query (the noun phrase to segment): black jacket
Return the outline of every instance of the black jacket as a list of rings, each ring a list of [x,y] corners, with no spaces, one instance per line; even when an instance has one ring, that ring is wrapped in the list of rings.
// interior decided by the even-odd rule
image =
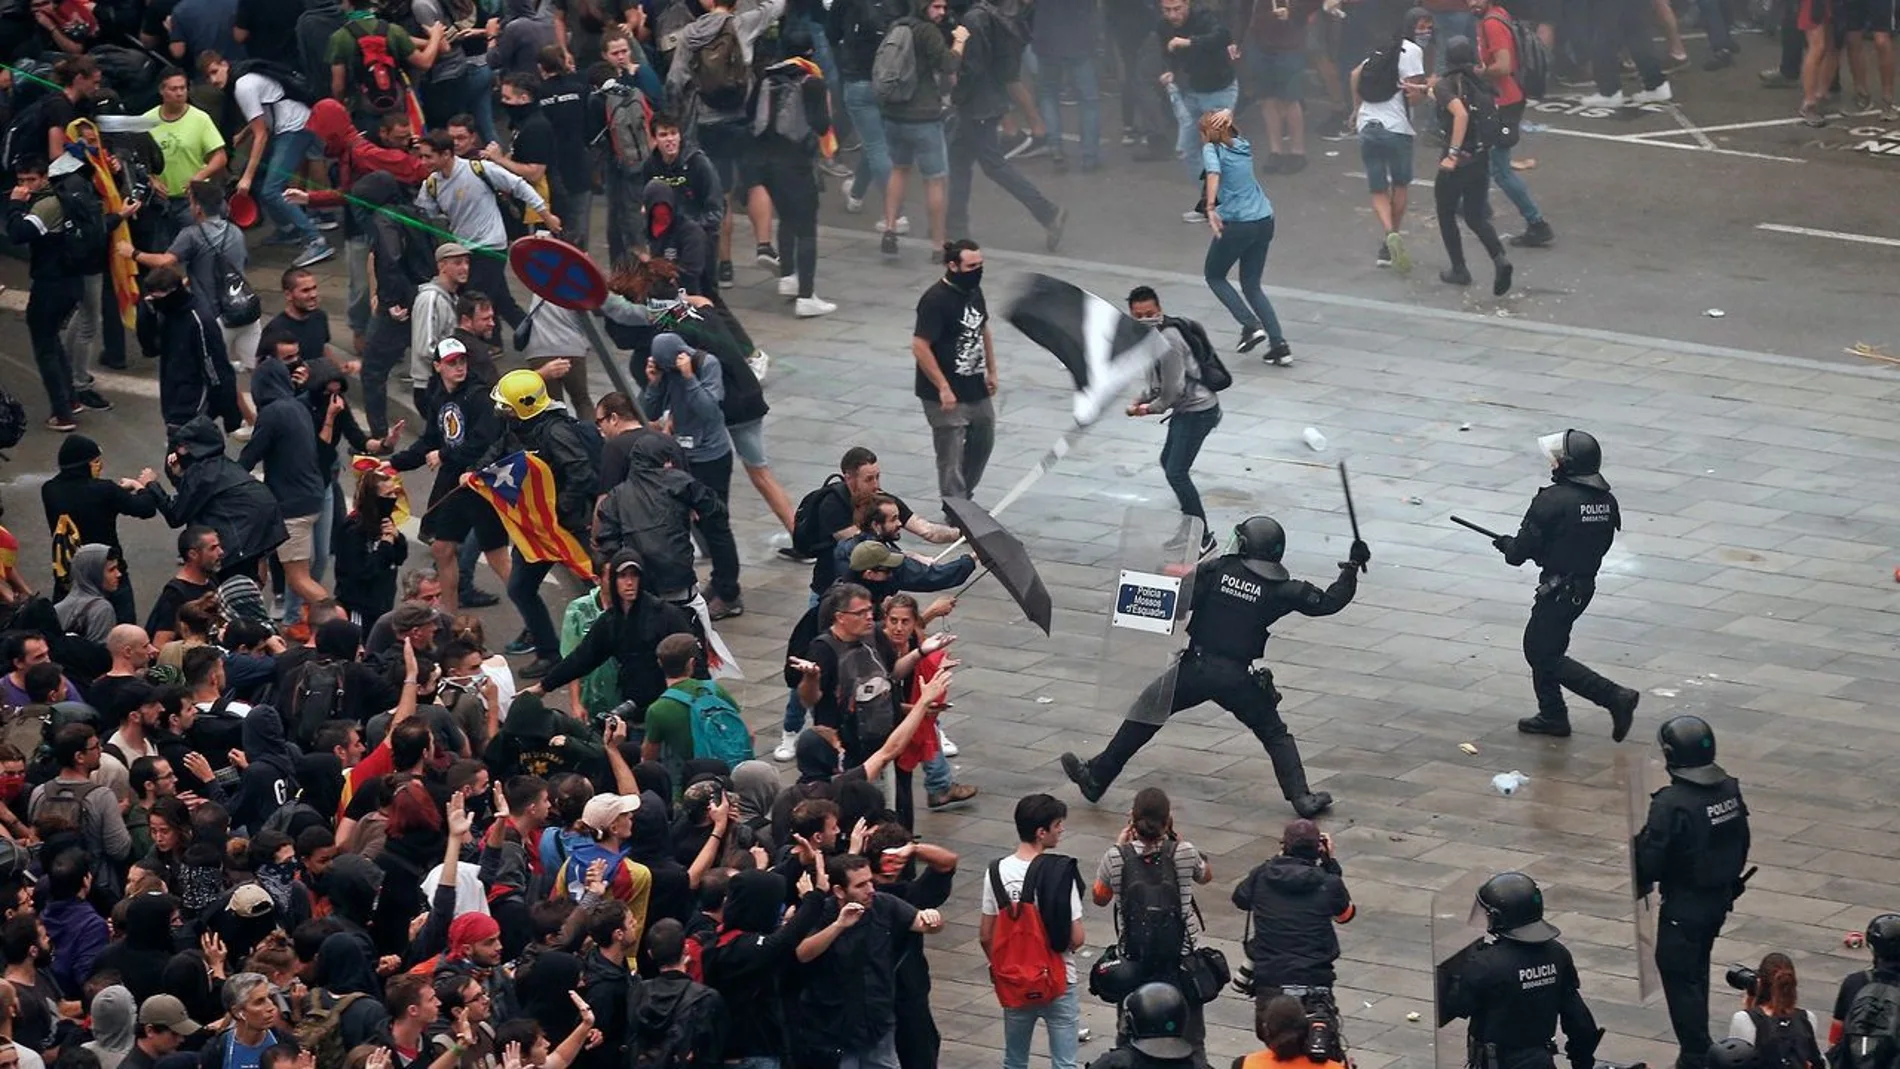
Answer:
[[[642,186],[650,191],[652,181],[658,181],[675,190],[675,204],[682,213],[698,223],[707,232],[716,232],[723,223],[725,211],[724,194],[716,169],[702,150],[688,145],[670,164],[656,150],[649,155],[638,176]]]
[[[1192,9],[1182,26],[1176,27],[1164,19],[1156,21],[1156,36],[1166,67],[1180,87],[1196,93],[1215,92],[1236,84],[1235,68],[1227,50],[1234,41],[1231,33],[1210,10]],[[1183,37],[1192,42],[1188,48],[1172,51],[1167,50],[1167,42],[1176,37]]]
[[[577,647],[559,661],[541,681],[544,690],[553,691],[591,672],[611,658],[617,660],[621,696],[644,707],[656,700],[667,687],[656,658],[657,643],[671,634],[694,631],[693,621],[685,609],[663,602],[643,587],[632,603],[622,603],[616,590],[613,603],[594,623]],[[624,548],[613,556],[604,582],[611,584],[614,565],[641,560],[638,553]]]
[[[428,426],[417,440],[391,457],[391,464],[399,471],[408,471],[424,466],[428,452],[440,451],[440,463],[429,499],[431,506],[456,488],[462,475],[471,470],[502,433],[500,417],[486,394],[490,386],[471,375],[459,388],[449,392],[438,378],[430,383],[423,407],[431,414]]]
[[[264,484],[270,489],[287,517],[313,516],[326,504],[324,475],[319,469],[316,428],[308,407],[295,391],[288,365],[274,358],[261,361],[252,378],[252,394],[257,413],[254,435],[240,453],[239,461],[247,471],[264,466]]]
[[[157,499],[151,490],[128,491],[114,481],[92,476],[89,459],[69,464],[62,462],[57,473],[41,486],[41,497],[49,530],[57,542],[62,536],[62,528],[70,527],[71,550],[86,544],[103,544],[117,549],[121,546],[117,526],[118,517],[151,518],[157,514]],[[62,454],[66,453],[65,446],[80,440],[75,434],[62,442]]]
[[[647,220],[646,227],[651,254],[676,264],[680,291],[690,294],[699,294],[712,253],[711,235],[717,234],[716,225],[692,217],[691,213],[681,208],[678,190],[660,177],[647,182],[643,197]],[[654,209],[661,206],[668,209],[670,217],[664,230],[658,229]]]
[[[684,470],[666,466],[671,451],[670,440],[648,434],[635,441],[628,454],[626,477],[601,498],[594,527],[594,544],[597,560],[611,559],[623,549],[636,550],[643,560],[643,588],[663,595],[691,589],[696,581],[692,528],[696,512],[701,523],[728,524],[727,507],[711,489]]]
[[[242,418],[237,401],[237,386],[216,314],[208,296],[181,287],[161,300],[142,301],[136,327],[142,348],[158,355],[161,416],[167,426],[180,426],[202,413],[222,421],[227,431],[235,430]]]
[[[1594,578],[1620,527],[1620,512],[1614,495],[1609,491],[1571,482],[1558,475],[1557,480],[1540,490],[1531,503],[1515,536],[1506,536],[1499,547],[1508,563],[1516,567],[1528,560],[1537,562],[1545,578],[1558,577]]]
[[[381,171],[373,171],[358,177],[350,189],[350,195],[367,208],[381,209],[361,211],[373,259],[379,307],[386,309],[393,307],[412,308],[418,287],[429,277],[415,277],[422,267],[405,256],[405,228],[411,224],[393,214],[406,209],[414,193],[413,187],[406,187],[395,175]],[[345,215],[358,216],[353,210]]]
[[[1317,861],[1278,855],[1257,866],[1235,888],[1231,899],[1235,907],[1249,913],[1251,929],[1245,949],[1261,986],[1327,986],[1335,981],[1334,963],[1341,953],[1334,925],[1350,922],[1355,911],[1335,860]]]
[[[836,0],[830,5],[826,18],[826,35],[832,45],[840,82],[871,81],[875,52],[896,16],[892,9],[909,6],[896,3],[887,4],[881,0]]]
[[[353,455],[369,453],[369,437],[357,420],[352,409],[346,404],[331,420],[332,435],[327,443],[320,435],[316,438],[316,459],[319,476],[326,485],[334,484],[338,470],[337,464],[343,446],[350,447]],[[326,357],[307,362],[308,376],[302,390],[298,392],[299,400],[308,407],[316,431],[321,432],[325,422],[330,393],[328,386],[333,383],[341,383],[339,395],[347,397],[350,379],[334,360]]]
[[[395,607],[398,571],[408,556],[408,541],[399,530],[393,542],[383,542],[380,523],[392,513],[395,504],[393,500],[377,499],[374,514],[364,516],[354,512],[337,528],[333,541],[336,560],[334,594],[341,604],[364,620],[373,622]]]
[[[241,775],[237,797],[230,809],[232,827],[244,827],[254,834],[262,829],[263,822],[286,801],[296,795],[298,788],[296,764],[299,753],[286,739],[284,723],[276,708],[269,705],[257,705],[244,719],[241,731],[245,754],[249,762]]]
[[[576,1069],[620,1069],[631,1064],[630,1052],[631,1028],[630,1003],[636,997],[631,989],[636,984],[640,984],[643,996],[646,984],[635,979],[626,965],[610,961],[596,948],[583,961],[584,996],[595,1014],[595,1026],[604,1038],[600,1044],[581,1053],[575,1060]],[[698,1064],[715,1065],[716,1061]]]
[[[288,538],[276,496],[265,485],[252,478],[246,470],[225,455],[224,436],[207,416],[198,416],[179,428],[172,440],[182,471],[175,477],[176,497],[153,484],[152,489],[159,498],[159,509],[171,527],[202,524],[217,530],[224,549],[226,570],[233,572],[238,564],[258,560]]]
[[[717,991],[692,979],[682,972],[667,970],[642,983],[638,1006],[631,1021],[632,1045],[635,1050],[657,1048],[669,1035],[676,1034],[688,1040],[691,1064],[698,1066],[717,1066],[723,1059],[724,1037],[730,1027],[725,1002]]]
[[[751,1057],[789,1057],[792,1047],[781,984],[792,975],[797,944],[815,929],[819,909],[803,907],[779,925],[780,910],[787,896],[786,879],[773,872],[754,871],[735,874],[730,884],[720,937],[705,952],[702,963],[707,985],[717,991],[727,1005],[744,1009],[728,1017],[723,1056],[734,1060]]]
[[[556,479],[556,518],[570,533],[579,537],[587,532],[598,485],[599,449],[574,417],[564,408],[547,408],[525,422],[504,417],[500,436],[475,465],[478,469],[517,451],[534,452],[548,467]]]
[[[1010,108],[1008,85],[1020,78],[1022,54],[1028,39],[1026,30],[1017,19],[1011,17],[988,0],[978,0],[965,15],[962,24],[969,30],[958,75],[951,94],[953,106],[959,118],[975,121],[995,120]]]

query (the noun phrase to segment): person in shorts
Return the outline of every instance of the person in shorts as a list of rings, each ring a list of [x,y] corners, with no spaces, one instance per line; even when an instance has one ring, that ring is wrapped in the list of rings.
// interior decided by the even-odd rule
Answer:
[[[1420,7],[1407,12],[1403,28],[1395,41],[1380,45],[1382,49],[1396,43],[1399,50],[1397,65],[1398,91],[1383,101],[1367,101],[1361,93],[1367,62],[1362,62],[1350,73],[1353,127],[1357,132],[1373,210],[1383,232],[1377,255],[1376,265],[1409,272],[1412,263],[1400,235],[1413,175],[1415,129],[1410,116],[1411,105],[1425,95],[1424,51],[1417,42],[1418,34],[1431,32],[1432,15]]]
[[[1257,6],[1244,39],[1252,95],[1260,101],[1268,153],[1264,168],[1268,173],[1296,173],[1305,168],[1304,88],[1307,65],[1307,27],[1321,7],[1320,0],[1270,0]]]
[[[1895,0],[1839,0],[1838,46],[1844,53],[1852,72],[1856,93],[1852,114],[1872,114],[1875,110],[1875,100],[1871,92],[1872,79],[1867,69],[1865,44],[1872,41],[1881,93],[1879,110],[1884,121],[1900,121],[1900,106],[1896,106],[1896,63],[1893,45],[1899,2]]]
[[[1835,26],[1840,20],[1836,9],[1838,0],[1788,0],[1798,5],[1797,26],[1806,39],[1806,48],[1801,69],[1803,103],[1798,114],[1802,122],[1809,127],[1821,127],[1827,125],[1820,104],[1837,76],[1840,56]]]
[[[951,32],[948,43],[939,29],[947,16],[948,0],[926,0],[921,13],[922,22],[914,27],[913,38],[918,74],[915,90],[909,100],[879,104],[892,168],[884,198],[885,212],[881,250],[886,257],[898,255],[898,213],[904,200],[909,173],[914,167],[923,180],[929,219],[929,231],[933,250],[942,248],[946,240],[948,154],[943,122],[943,99],[940,82],[963,54],[969,31],[960,25]]]

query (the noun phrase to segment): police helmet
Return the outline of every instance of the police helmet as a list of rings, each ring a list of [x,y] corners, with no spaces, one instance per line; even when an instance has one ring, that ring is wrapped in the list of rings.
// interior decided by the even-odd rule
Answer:
[[[1113,953],[1105,952],[1091,969],[1089,979],[1089,992],[1109,1003],[1120,1003],[1140,987],[1146,972],[1137,961]]]
[[[1556,464],[1555,471],[1561,480],[1602,490],[1611,489],[1599,473],[1602,458],[1600,445],[1592,435],[1585,431],[1569,429],[1562,432],[1543,436],[1539,440],[1540,447]]]
[[[1715,763],[1716,745],[1712,729],[1706,721],[1695,715],[1678,715],[1664,722],[1658,729],[1658,741],[1663,751],[1666,766],[1671,776],[1692,783],[1705,786],[1717,785],[1727,778],[1727,773]]]
[[[1731,1037],[1717,1041],[1708,1050],[1705,1063],[1708,1069],[1755,1069],[1759,1064],[1756,1048],[1747,1041]]]
[[[1514,871],[1498,874],[1487,881],[1478,891],[1477,902],[1488,918],[1487,931],[1519,943],[1542,943],[1556,938],[1561,932],[1543,919],[1544,906],[1540,890],[1534,879],[1523,873]]]
[[[1121,1006],[1121,1029],[1136,1051],[1161,1060],[1185,1060],[1192,1056],[1193,1046],[1185,1036],[1189,1012],[1186,999],[1178,988],[1168,983],[1151,982],[1141,985],[1124,999]]]
[[[1278,522],[1268,516],[1252,516],[1235,527],[1235,535],[1238,554],[1243,560],[1247,568],[1263,578],[1274,581],[1285,581],[1289,576],[1281,561],[1285,550],[1286,540],[1284,530]]]
[[[1876,962],[1900,964],[1900,914],[1887,913],[1875,917],[1868,924],[1864,935],[1866,944]]]

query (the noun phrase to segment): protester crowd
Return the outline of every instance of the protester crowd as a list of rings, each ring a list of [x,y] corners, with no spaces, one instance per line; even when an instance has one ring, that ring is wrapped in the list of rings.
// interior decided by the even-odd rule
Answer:
[[[1225,6],[1180,0],[924,0],[705,2],[374,0],[37,0],[0,18],[7,112],[0,164],[15,177],[6,232],[31,258],[27,323],[59,458],[42,491],[52,568],[0,558],[0,704],[23,710],[0,756],[0,1063],[215,1069],[404,1069],[937,1064],[923,934],[940,929],[959,858],[914,836],[916,770],[930,811],[971,803],[938,720],[954,677],[953,597],[977,562],[907,554],[901,536],[947,546],[960,532],[883,489],[876,454],[858,444],[797,504],[772,474],[764,432],[770,358],[722,297],[752,256],[801,318],[836,310],[818,291],[820,188],[839,182],[847,212],[874,210],[887,257],[917,210],[944,275],[918,302],[915,391],[936,448],[939,499],[969,497],[992,453],[998,378],[969,201],[976,167],[1019,201],[1056,250],[1069,219],[1023,168],[1102,169],[1101,70],[1118,72],[1122,142],[1136,158],[1179,157],[1200,198],[1182,217],[1212,229],[1206,276],[1251,350],[1284,367],[1292,350],[1261,287],[1275,215],[1259,176],[1303,169],[1307,136],[1360,137],[1381,234],[1380,262],[1410,268],[1400,231],[1414,155],[1414,108],[1431,99],[1445,135],[1436,196],[1450,283],[1468,284],[1457,220],[1483,243],[1503,294],[1513,271],[1487,205],[1495,181],[1525,218],[1519,248],[1554,240],[1510,155],[1534,77],[1582,77],[1617,106],[1625,50],[1644,82],[1630,100],[1668,100],[1665,63],[1646,42],[1666,3],[1540,4],[1287,0]],[[1176,1056],[1205,1062],[1200,1005],[1220,990],[1191,891],[1214,872],[1174,831],[1166,796],[1146,790],[1087,892],[1075,861],[1054,854],[1067,811],[1047,794],[1017,804],[1018,847],[983,882],[982,933],[1004,1009],[1007,1069],[1022,1069],[1039,1019],[1058,1069],[1076,1064],[1083,894],[1118,911],[1125,968],[1096,992],[1114,1002],[1155,978],[1191,994]],[[1311,1047],[1306,1012],[1278,987],[1331,988],[1337,924],[1354,912],[1328,839],[1302,820],[1232,898],[1260,923],[1247,955],[1262,978],[1258,1031],[1273,1051]],[[784,530],[780,554],[812,566],[808,607],[788,637],[782,733],[765,761],[722,677],[728,658],[713,624],[746,611],[729,504],[735,458]],[[1220,415],[1205,332],[1139,287],[1128,303],[1172,345],[1130,416],[1176,411],[1163,464],[1185,514],[1206,520],[1188,469]],[[586,314],[518,296],[505,250],[535,230],[590,248],[612,279],[602,318],[637,379],[634,391],[592,396]],[[156,364],[163,456],[108,458],[80,420],[111,409],[91,370],[132,368],[128,338]],[[177,528],[177,571],[134,581],[119,540],[122,517]],[[278,300],[255,292],[248,226],[288,252]],[[350,281],[335,329],[312,266],[341,254]],[[492,643],[472,614],[507,597],[522,632]],[[1872,43],[1892,110],[1890,27],[1866,24],[1842,40]],[[1721,4],[1699,5],[1721,66]],[[1275,937],[1297,913],[1309,938],[1291,951]],[[433,485],[412,502],[401,475],[427,468]],[[1835,37],[1805,38],[1823,75]],[[1053,999],[1025,987],[1058,974]],[[484,560],[502,595],[476,584]]]

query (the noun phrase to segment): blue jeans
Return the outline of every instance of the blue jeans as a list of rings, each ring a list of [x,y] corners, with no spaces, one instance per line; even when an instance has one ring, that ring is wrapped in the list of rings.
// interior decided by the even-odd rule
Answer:
[[[1084,165],[1093,166],[1099,164],[1101,115],[1099,86],[1093,57],[1068,59],[1040,58],[1041,69],[1038,81],[1041,111],[1056,152],[1063,153],[1062,125],[1059,92],[1065,81],[1071,83],[1080,99],[1080,156]]]
[[[271,135],[262,166],[263,174],[256,188],[257,199],[263,211],[280,230],[294,230],[306,243],[318,241],[322,236],[303,208],[285,201],[284,192],[292,178],[297,176],[309,151],[316,143],[315,135],[307,129],[288,133]]]
[[[498,141],[493,117],[495,73],[486,63],[470,65],[463,81],[464,99],[467,110],[475,117],[478,132],[486,144]]]
[[[1201,116],[1211,111],[1230,110],[1235,107],[1238,95],[1238,83],[1213,92],[1201,93],[1183,88],[1177,83],[1170,87],[1170,99],[1173,105],[1178,126],[1177,137],[1177,155],[1181,156],[1190,174],[1198,177],[1202,172],[1198,124]]]
[[[1018,1008],[1003,1008],[1005,1048],[1002,1064],[1003,1069],[1027,1069],[1035,1024],[1039,1019],[1045,1023],[1048,1035],[1051,1069],[1076,1069],[1079,1047],[1079,985],[1072,982],[1065,993],[1053,1002],[1042,1006]]]
[[[900,1069],[895,1044],[895,1027],[887,1030],[869,1046],[863,1049],[842,1051],[838,1064],[838,1069]]]
[[[1271,304],[1261,288],[1261,279],[1275,229],[1275,217],[1269,216],[1263,219],[1239,222],[1224,222],[1222,234],[1210,243],[1204,262],[1204,276],[1210,289],[1245,331],[1264,326],[1272,343],[1283,341],[1281,326]],[[1237,262],[1239,266],[1240,292],[1236,290],[1226,277]]]
[[[554,561],[529,562],[516,550],[512,550],[512,566],[506,589],[507,597],[517,610],[534,643],[537,658],[559,660],[559,636],[548,609],[540,593],[540,585],[554,567]]]
[[[1219,406],[1202,411],[1188,412],[1173,412],[1168,419],[1168,433],[1159,459],[1167,482],[1173,491],[1184,515],[1201,519],[1205,528],[1206,516],[1200,496],[1191,476],[1191,468],[1206,438],[1221,421],[1222,411]]]
[[[482,557],[480,545],[472,531],[457,547],[458,595],[459,600],[466,600],[470,593],[477,590],[475,583],[475,570]]]
[[[1489,151],[1489,168],[1492,181],[1508,197],[1528,225],[1535,225],[1542,221],[1541,213],[1522,177],[1511,166],[1512,148],[1495,144]],[[1524,104],[1520,103],[1499,109],[1501,121],[1508,126],[1520,130]]]
[[[326,489],[323,506],[318,510],[313,528],[313,549],[309,567],[311,578],[320,584],[324,579],[331,556],[332,539],[337,512],[342,506],[340,488],[333,480]],[[305,604],[292,587],[286,586],[283,619],[287,624],[301,620]]]
[[[873,185],[882,193],[893,167],[886,142],[883,122],[878,108],[873,85],[868,81],[846,81],[842,88],[843,104],[863,145],[862,160],[854,175],[850,189],[852,199],[862,199]]]
[[[954,775],[949,759],[940,752],[923,765],[926,796],[940,795],[950,790],[954,783]]]

